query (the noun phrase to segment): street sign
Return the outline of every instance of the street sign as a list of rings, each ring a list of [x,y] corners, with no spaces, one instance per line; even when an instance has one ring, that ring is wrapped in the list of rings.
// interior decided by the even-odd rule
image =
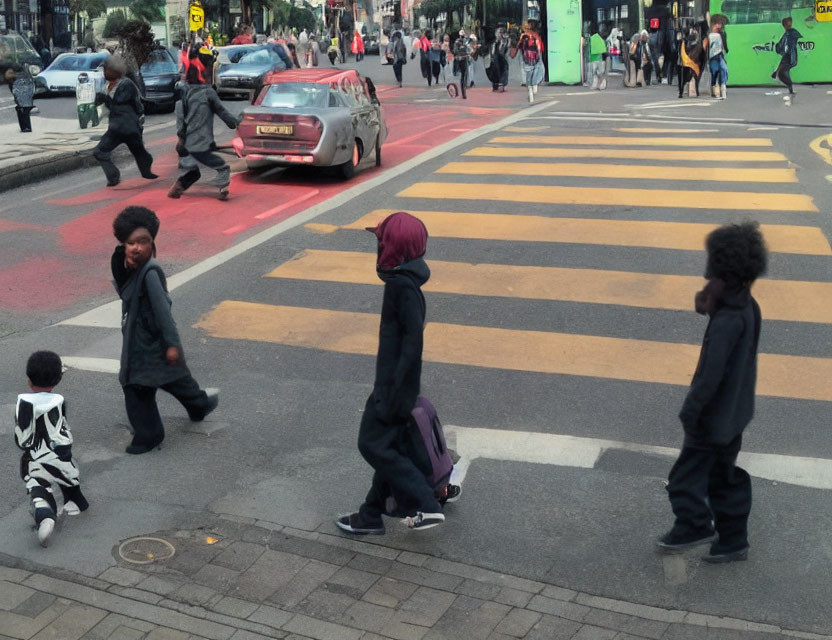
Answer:
[[[832,22],[832,0],[816,0],[815,11],[815,17],[818,22]]]
[[[205,26],[204,17],[204,9],[197,3],[192,3],[189,8],[189,26],[191,32],[195,32],[201,29]]]

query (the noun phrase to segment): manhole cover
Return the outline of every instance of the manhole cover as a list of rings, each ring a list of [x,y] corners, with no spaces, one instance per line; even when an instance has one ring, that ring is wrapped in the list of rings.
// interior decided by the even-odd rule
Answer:
[[[118,551],[120,558],[130,563],[137,564],[148,564],[163,561],[173,557],[175,550],[174,546],[166,540],[160,538],[146,537],[140,537],[127,540],[120,545]]]

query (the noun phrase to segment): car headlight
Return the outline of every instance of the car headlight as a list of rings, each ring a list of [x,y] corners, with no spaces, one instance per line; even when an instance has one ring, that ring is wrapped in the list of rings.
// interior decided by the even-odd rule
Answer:
[[[29,65],[29,70],[32,75],[36,75],[40,73],[41,71],[41,67],[33,64],[34,65]]]

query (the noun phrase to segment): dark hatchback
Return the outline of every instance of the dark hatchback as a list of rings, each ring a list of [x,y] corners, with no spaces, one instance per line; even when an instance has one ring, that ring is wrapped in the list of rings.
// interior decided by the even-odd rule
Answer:
[[[141,66],[141,78],[143,86],[142,96],[145,108],[149,110],[172,111],[179,96],[176,86],[180,79],[178,64],[168,49],[161,47],[153,50],[145,63]]]

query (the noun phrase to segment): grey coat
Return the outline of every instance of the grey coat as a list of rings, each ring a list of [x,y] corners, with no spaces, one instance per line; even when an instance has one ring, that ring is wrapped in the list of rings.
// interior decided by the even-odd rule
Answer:
[[[686,444],[725,446],[741,434],[753,416],[754,410],[757,367],[757,353],[761,322],[760,308],[747,289],[724,294],[720,305],[712,315],[705,333],[699,361],[690,388],[679,415],[686,435]]]
[[[122,326],[123,340],[120,365],[119,380],[122,386],[133,385],[157,387],[190,375],[182,354],[182,347],[177,328],[171,313],[171,300],[167,292],[165,276],[159,264],[152,258],[139,270],[127,270],[124,266],[124,249],[120,245],[114,252],[111,263],[116,289],[122,301]],[[167,362],[166,351],[172,345],[180,351],[180,360],[173,366]]]
[[[239,122],[238,117],[229,112],[222,104],[215,90],[210,85],[186,85],[181,100],[177,102],[175,109],[177,118],[177,135],[185,141],[185,148],[190,152],[203,152],[211,150],[214,146],[213,119],[215,114],[221,118],[229,128],[235,129]]]

